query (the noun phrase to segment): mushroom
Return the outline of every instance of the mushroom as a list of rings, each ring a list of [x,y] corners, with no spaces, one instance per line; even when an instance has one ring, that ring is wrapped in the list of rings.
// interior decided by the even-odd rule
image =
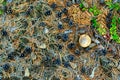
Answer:
[[[91,38],[88,36],[90,35],[84,34],[80,36],[79,41],[80,46],[84,47],[88,47],[91,43]]]

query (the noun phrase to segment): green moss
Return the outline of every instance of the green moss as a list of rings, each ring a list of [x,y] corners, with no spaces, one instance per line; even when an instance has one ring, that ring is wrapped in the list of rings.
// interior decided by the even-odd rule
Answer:
[[[0,15],[2,15],[3,14],[3,10],[1,8],[0,10]]]
[[[100,10],[94,5],[93,7],[89,8],[89,12],[93,13],[95,17],[96,16],[100,14]]]
[[[108,8],[118,10],[120,9],[120,3],[118,3],[106,2],[106,6],[107,4]]]
[[[110,28],[110,32],[112,39],[118,43],[120,43],[120,38],[118,34],[117,33],[117,22],[119,18],[117,20],[117,16],[113,16],[111,26],[113,27]]]
[[[93,23],[91,23],[94,28],[98,31],[100,35],[102,35],[106,34],[106,29],[105,28],[101,28],[100,25],[94,17],[91,21]]]
[[[120,16],[118,19],[118,23],[120,24]]]
[[[80,3],[79,7],[80,5],[80,8],[84,8],[84,7],[83,3]]]
[[[98,29],[97,29],[100,35],[102,35],[106,34],[106,29],[104,28],[99,27]]]
[[[1,3],[5,6],[7,3],[7,1],[5,0]]]
[[[0,3],[3,3],[4,0],[0,0]]]
[[[79,7],[83,10],[81,11],[86,11],[87,9],[84,5],[82,1],[79,5]]]
[[[91,23],[94,28],[98,28],[99,24],[96,19],[97,18],[92,18],[91,22],[93,23]]]

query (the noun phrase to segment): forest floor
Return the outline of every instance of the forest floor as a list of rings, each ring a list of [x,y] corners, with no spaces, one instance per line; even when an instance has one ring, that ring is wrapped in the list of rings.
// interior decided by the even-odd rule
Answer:
[[[1,0],[0,3],[0,80],[120,80],[120,22],[120,0],[63,0]]]

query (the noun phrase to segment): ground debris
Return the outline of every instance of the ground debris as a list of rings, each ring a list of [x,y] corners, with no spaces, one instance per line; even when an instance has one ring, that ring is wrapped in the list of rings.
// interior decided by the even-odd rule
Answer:
[[[120,10],[120,6],[119,4],[120,0],[0,0],[0,80],[58,80],[119,80],[120,74],[120,31],[120,13],[119,15]]]

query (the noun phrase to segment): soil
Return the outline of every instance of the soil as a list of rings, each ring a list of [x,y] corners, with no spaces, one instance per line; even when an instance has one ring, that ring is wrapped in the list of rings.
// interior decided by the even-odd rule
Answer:
[[[0,2],[0,41],[0,80],[120,80],[120,43],[118,43],[111,37],[109,25],[111,25],[111,22],[109,22],[114,17],[112,16],[117,16],[117,18],[120,18],[120,11],[112,10],[112,13],[110,9],[106,4],[106,2],[110,2],[111,0],[4,0]],[[79,39],[82,35],[87,35],[91,38],[90,44],[86,47],[82,47],[80,44]],[[93,13],[88,10],[94,6],[95,5],[100,12],[96,17]],[[93,23],[91,21],[94,17],[99,25],[99,30],[93,27]],[[120,36],[119,28],[120,30],[120,25],[117,21],[117,34]],[[120,4],[118,0],[113,0],[112,3],[116,3]],[[81,2],[84,6],[84,11],[80,6]],[[102,33],[100,32],[103,28],[107,31]],[[112,17],[107,17],[110,12]],[[6,67],[5,64],[9,64],[9,67]],[[104,1],[101,4],[100,1]]]

